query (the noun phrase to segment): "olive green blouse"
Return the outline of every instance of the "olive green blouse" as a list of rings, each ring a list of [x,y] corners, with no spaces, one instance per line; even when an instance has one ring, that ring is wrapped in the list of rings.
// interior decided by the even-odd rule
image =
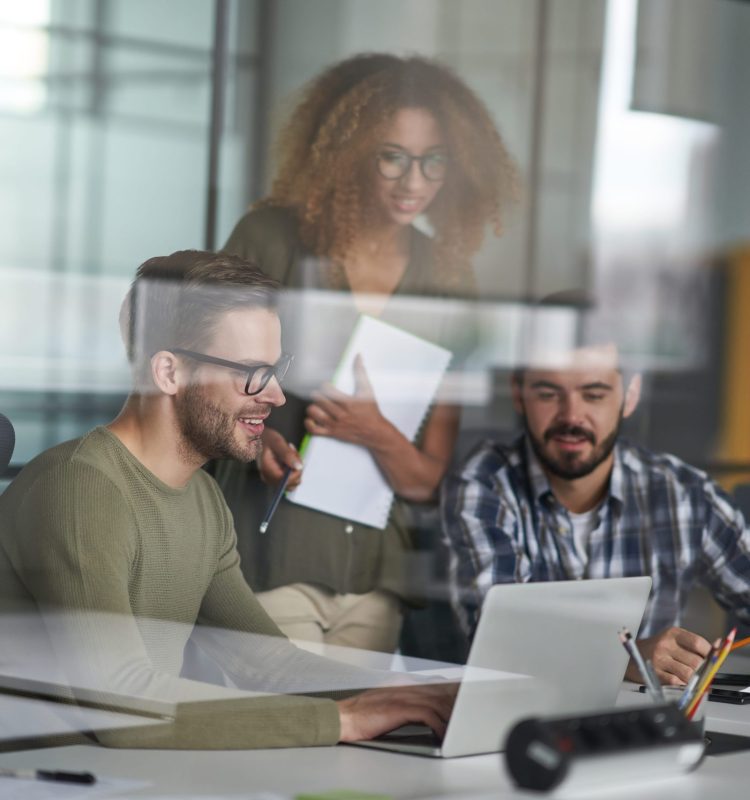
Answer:
[[[412,508],[396,497],[385,530],[368,527],[282,500],[265,535],[259,534],[258,527],[273,492],[260,481],[256,466],[227,461],[216,463],[212,471],[224,493],[234,517],[246,580],[258,592],[297,582],[316,583],[339,593],[364,593],[380,587],[405,599],[418,593],[410,577],[408,554],[412,549]],[[305,433],[303,422],[310,391],[331,378],[359,314],[350,290],[331,290],[326,259],[311,256],[300,241],[294,214],[285,208],[267,207],[248,212],[237,224],[224,249],[253,261],[286,289],[280,301],[284,349],[296,355],[285,389],[287,405],[274,411],[268,423],[298,447]],[[412,228],[411,257],[401,281],[379,318],[456,351],[455,332],[447,329],[432,268],[431,239]]]

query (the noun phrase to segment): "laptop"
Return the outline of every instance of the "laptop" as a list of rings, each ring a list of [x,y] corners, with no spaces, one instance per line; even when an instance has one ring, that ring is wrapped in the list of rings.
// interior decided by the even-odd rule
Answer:
[[[444,738],[441,743],[426,726],[406,726],[374,740],[356,743],[362,746],[443,758],[502,751],[507,734],[516,722],[527,716],[590,712],[614,706],[629,659],[617,635],[623,625],[635,633],[640,625],[652,585],[650,576],[573,581],[494,585],[488,592]],[[452,675],[435,669],[434,674]]]

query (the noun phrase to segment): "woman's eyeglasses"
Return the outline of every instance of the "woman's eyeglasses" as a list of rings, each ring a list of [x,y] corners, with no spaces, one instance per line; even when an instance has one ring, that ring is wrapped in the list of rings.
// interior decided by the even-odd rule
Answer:
[[[414,160],[419,163],[421,173],[426,180],[435,182],[444,180],[446,175],[449,161],[447,154],[439,152],[430,153],[420,156],[415,156],[399,150],[383,150],[378,153],[376,160],[378,173],[387,180],[396,180],[401,178],[411,170]]]
[[[268,384],[273,377],[281,384],[288,371],[293,359],[291,354],[282,354],[281,358],[274,364],[247,365],[180,348],[172,348],[171,352],[197,361],[227,368],[241,374],[244,385],[244,393],[251,396],[259,394]]]

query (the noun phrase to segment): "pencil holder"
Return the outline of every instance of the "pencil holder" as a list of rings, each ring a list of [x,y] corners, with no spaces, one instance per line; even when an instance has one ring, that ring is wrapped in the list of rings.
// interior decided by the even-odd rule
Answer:
[[[572,717],[529,718],[520,722],[510,731],[505,748],[505,761],[508,772],[519,787],[540,791],[550,791],[559,787],[575,791],[603,789],[614,784],[624,786],[695,769],[703,758],[705,747],[700,726],[689,723],[673,703]]]

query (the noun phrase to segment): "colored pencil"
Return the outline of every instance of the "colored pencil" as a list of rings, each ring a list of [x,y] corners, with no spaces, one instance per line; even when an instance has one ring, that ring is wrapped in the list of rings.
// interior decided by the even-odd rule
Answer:
[[[714,677],[729,653],[735,638],[737,629],[733,628],[729,633],[723,643],[719,654],[714,658],[712,663],[704,678],[701,681],[698,689],[693,699],[689,704],[685,712],[686,717],[691,721],[705,693],[709,690]]]

